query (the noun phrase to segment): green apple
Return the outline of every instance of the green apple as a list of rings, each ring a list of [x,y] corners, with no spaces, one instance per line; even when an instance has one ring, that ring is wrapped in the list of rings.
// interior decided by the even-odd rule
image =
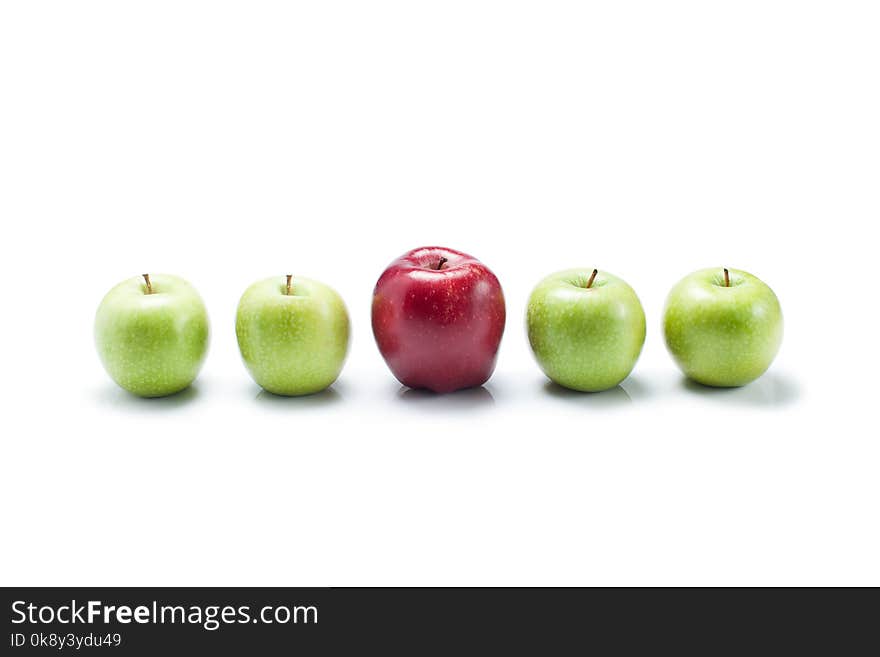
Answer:
[[[342,369],[348,350],[350,326],[348,313],[340,295],[329,286],[307,278],[287,275],[269,278],[253,284],[245,291],[239,303],[236,320],[236,333],[242,358],[253,379],[266,390],[274,394],[291,396],[312,394],[325,389],[337,379]]]
[[[779,301],[770,287],[751,274],[736,269],[710,268],[694,272],[680,281],[671,291],[667,299],[663,319],[664,338],[669,351],[680,368],[691,379],[708,386],[725,387],[741,386],[755,380],[767,370],[779,350],[783,334],[783,319]]]
[[[529,342],[540,367],[551,380],[567,388],[582,391],[600,391],[615,387],[630,374],[640,354],[646,336],[646,324],[643,308],[634,290],[622,280],[610,274],[587,269],[570,269],[550,275],[539,283],[529,298],[526,317]]]
[[[129,392],[144,397],[161,397],[181,391],[194,381],[204,361],[209,341],[209,323],[205,307],[197,291],[186,281],[176,276],[164,274],[149,275],[145,274],[122,282],[110,290],[99,305],[95,320],[95,337],[98,354],[106,370],[116,383]]]

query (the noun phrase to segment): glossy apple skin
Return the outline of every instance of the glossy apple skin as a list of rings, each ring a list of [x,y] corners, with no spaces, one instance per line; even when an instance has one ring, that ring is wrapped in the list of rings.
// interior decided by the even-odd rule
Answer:
[[[622,280],[604,271],[599,271],[590,287],[586,287],[593,269],[568,269],[548,276],[539,283],[530,296],[527,307],[526,320],[529,343],[540,367],[551,380],[567,388],[587,392],[596,392],[615,387],[630,374],[641,352],[645,340],[646,324],[643,308],[634,290]]]
[[[165,274],[151,275],[152,294],[148,294],[144,278],[136,277],[123,281],[108,292],[98,307],[94,328],[96,347],[103,366],[116,383],[129,392],[144,397],[158,397],[170,395],[185,389],[195,380],[206,356],[209,340],[209,323],[206,309],[197,291],[186,281],[176,276]]]
[[[350,320],[344,301],[333,288],[314,280],[299,276],[292,277],[291,294],[287,294],[286,277],[280,275],[256,282],[245,291],[239,302],[236,318],[236,334],[242,358],[248,371],[257,384],[273,394],[291,396],[314,394],[329,387],[340,375],[347,355],[350,337]]]
[[[719,387],[742,386],[760,377],[768,368],[778,352],[783,336],[783,317],[779,301],[772,289],[755,276],[740,270],[729,269],[730,287],[724,285],[723,268],[709,268],[692,273],[673,287],[667,299],[663,317],[663,331],[668,350],[682,371],[691,379],[705,385]]]
[[[423,247],[409,252],[393,262],[382,274],[375,287],[372,306],[372,327],[379,350],[395,377],[405,386],[443,393],[484,384],[493,373],[505,324],[505,301],[499,281],[487,267],[474,257],[452,249],[437,247]],[[437,269],[442,258],[447,258],[441,269]]]

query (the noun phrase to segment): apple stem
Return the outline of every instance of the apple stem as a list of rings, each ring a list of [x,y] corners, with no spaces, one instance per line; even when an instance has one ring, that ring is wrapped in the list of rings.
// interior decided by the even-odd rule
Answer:
[[[292,292],[292,275],[287,273],[286,278],[286,294],[291,296]]]
[[[598,271],[597,269],[594,269],[591,274],[587,282],[585,287],[588,289],[591,287],[597,275]]]
[[[725,287],[730,287],[730,281],[729,272],[727,268],[724,268],[723,270]]]
[[[146,274],[142,274],[143,279],[144,278],[146,285],[147,294],[153,294],[152,284],[151,283],[149,275],[149,274],[144,273]]]
[[[438,270],[442,269],[443,265],[449,260],[445,257],[441,257],[439,261],[436,269]]]

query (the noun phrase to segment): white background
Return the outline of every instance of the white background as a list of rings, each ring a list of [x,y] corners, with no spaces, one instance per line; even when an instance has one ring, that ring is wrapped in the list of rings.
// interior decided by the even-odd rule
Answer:
[[[876,3],[839,2],[182,2],[4,2],[0,8],[0,219],[2,223],[2,418],[0,582],[9,585],[333,585],[880,584],[880,448],[876,431],[877,309],[876,223],[880,217],[880,15]],[[509,318],[496,373],[484,390],[445,397],[404,394],[379,357],[368,325],[372,286],[386,264],[411,247],[442,244],[474,254],[495,270],[506,291]],[[529,290],[547,273],[570,266],[599,267],[625,278],[642,298],[650,327],[642,358],[623,388],[596,395],[561,394],[546,386],[524,340],[523,313]],[[664,350],[659,323],[665,294],[680,277],[707,265],[743,268],[775,289],[785,312],[786,336],[778,359],[762,379],[744,389],[712,392],[687,386]],[[92,342],[93,311],[112,284],[143,271],[179,273],[200,289],[210,312],[214,339],[203,371],[192,391],[164,400],[141,401],[118,390],[101,369]],[[256,278],[291,272],[336,286],[349,305],[354,333],[348,365],[330,393],[290,401],[261,395],[241,365],[234,336],[234,311],[241,292]]]

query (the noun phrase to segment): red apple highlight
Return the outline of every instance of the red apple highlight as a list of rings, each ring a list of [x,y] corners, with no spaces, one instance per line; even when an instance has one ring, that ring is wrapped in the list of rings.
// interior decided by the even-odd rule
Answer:
[[[372,327],[379,350],[394,375],[403,385],[413,388],[424,388],[441,393],[482,385],[493,373],[505,324],[505,305],[501,286],[495,275],[476,258],[455,250],[439,247],[423,247],[411,251],[396,260],[383,272],[375,287],[372,308]]]

